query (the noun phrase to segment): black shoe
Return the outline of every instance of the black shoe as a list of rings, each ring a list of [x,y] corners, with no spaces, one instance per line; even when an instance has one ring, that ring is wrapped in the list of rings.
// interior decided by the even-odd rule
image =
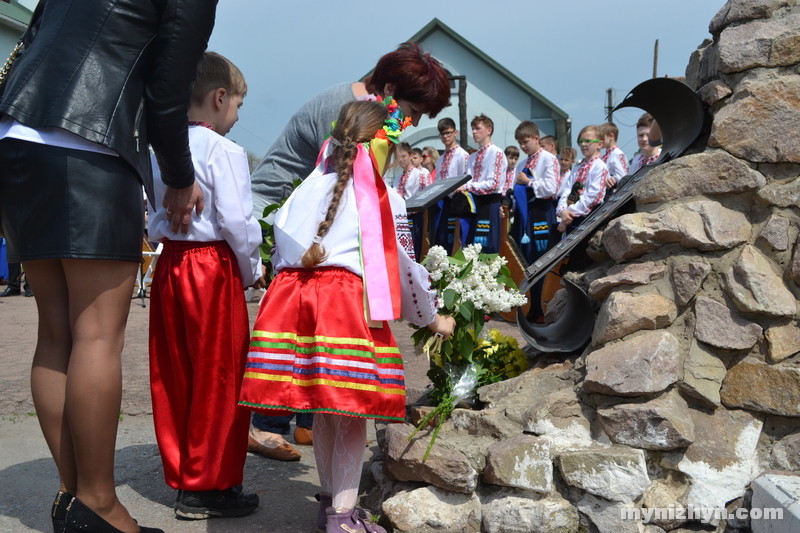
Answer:
[[[242,493],[242,485],[223,490],[200,491],[196,492],[179,489],[175,506],[175,512],[178,517],[188,519],[198,520],[216,517],[238,517],[245,516],[254,511],[259,504],[259,497],[253,493]]]
[[[26,287],[24,291],[24,296],[27,297],[32,297],[35,295],[30,287]]]
[[[68,505],[65,520],[65,527],[63,531],[66,533],[124,533],[114,527],[80,501],[77,497],[73,497]],[[162,529],[145,527],[140,526],[140,533],[165,533]]]
[[[3,297],[20,295],[21,293],[20,289],[18,287],[14,287],[8,286],[1,294],[0,292],[0,297]]]
[[[74,496],[60,490],[53,504],[51,515],[54,533],[63,533],[65,525],[65,519],[68,505]]]

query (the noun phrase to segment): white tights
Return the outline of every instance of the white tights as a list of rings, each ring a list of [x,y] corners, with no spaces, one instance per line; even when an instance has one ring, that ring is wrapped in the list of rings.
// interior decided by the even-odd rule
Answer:
[[[353,509],[356,504],[366,442],[366,419],[325,413],[314,414],[313,445],[322,493],[332,494],[333,507],[337,509]]]

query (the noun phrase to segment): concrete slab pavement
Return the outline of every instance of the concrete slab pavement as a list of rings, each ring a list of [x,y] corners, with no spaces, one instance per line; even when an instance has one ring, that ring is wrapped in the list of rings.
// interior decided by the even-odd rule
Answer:
[[[222,532],[308,533],[313,530],[318,504],[313,496],[319,489],[312,448],[300,446],[303,456],[299,462],[286,463],[248,454],[245,470],[244,490],[257,492],[261,500],[260,507],[249,517],[200,521],[176,521],[172,507],[176,492],[165,485],[154,433],[150,401],[147,347],[148,309],[139,305],[140,300],[132,300],[123,355],[123,401],[116,448],[116,482],[121,500],[141,524],[177,533]],[[16,297],[0,298],[0,364],[3,368],[0,389],[0,533],[48,532],[52,530],[49,512],[58,487],[57,471],[40,431],[30,396],[29,382],[30,364],[36,341],[37,313],[34,298]],[[406,379],[410,394],[427,386],[427,362],[424,356],[415,354],[410,339],[412,331],[406,323],[397,323],[392,326],[406,364]],[[491,321],[489,325],[521,339],[515,325]],[[373,423],[368,425],[371,444],[365,451],[365,461],[377,452]],[[258,309],[257,299],[248,304],[252,325]]]

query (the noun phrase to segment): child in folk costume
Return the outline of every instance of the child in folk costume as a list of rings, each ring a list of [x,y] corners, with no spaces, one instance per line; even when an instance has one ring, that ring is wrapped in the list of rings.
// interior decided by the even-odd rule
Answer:
[[[522,121],[515,131],[515,137],[523,153],[527,155],[526,159],[519,162],[516,168],[514,194],[517,207],[511,233],[526,260],[530,265],[558,241],[556,231],[555,202],[561,181],[560,167],[558,159],[540,145],[539,140],[540,131],[537,125],[530,121]]]
[[[520,150],[515,146],[507,146],[504,151],[504,155],[506,156],[507,163],[506,178],[504,186],[504,196],[508,195],[510,198],[513,194],[513,189],[516,176],[516,168],[519,158]]]
[[[603,147],[606,151],[602,158],[603,162],[606,163],[609,175],[606,184],[607,188],[613,188],[619,180],[628,174],[628,168],[627,159],[624,153],[617,145],[619,131],[616,125],[610,122],[608,122],[600,126],[602,133],[603,143]]]
[[[603,202],[606,190],[606,181],[608,177],[608,170],[600,155],[603,144],[601,127],[591,125],[583,128],[578,134],[578,143],[584,159],[570,174],[568,178],[561,184],[556,212],[561,221],[557,230],[564,233],[569,227],[575,228],[592,210]]]
[[[467,219],[462,219],[462,245],[480,243],[485,253],[498,253],[500,248],[500,240],[502,219],[500,215],[503,189],[506,177],[507,163],[503,150],[492,142],[493,121],[485,115],[478,115],[471,122],[473,138],[480,148],[470,156],[467,163],[467,173],[472,176],[472,180],[466,183],[460,190],[472,194],[476,205],[476,214]]]
[[[563,147],[560,151],[558,157],[560,172],[561,182],[564,181],[571,171],[576,159],[576,152],[574,148],[570,147]]]
[[[653,116],[648,113],[644,113],[637,122],[637,142],[641,152],[636,155],[631,163],[629,170],[629,174],[633,175],[642,167],[648,164],[654,163],[660,155],[661,147],[651,145],[649,135],[654,120]]]
[[[403,171],[396,181],[395,188],[399,195],[406,201],[425,187],[422,173],[413,163],[413,150],[409,143],[403,142],[398,144],[397,149],[397,156],[398,164]]]
[[[398,145],[397,151],[398,157],[398,163],[403,172],[397,180],[395,188],[400,196],[407,200],[424,188],[427,184],[425,176],[413,162],[414,150],[409,143],[403,142]],[[424,237],[423,233],[424,215],[421,211],[408,216],[409,227],[413,241],[412,258],[416,260],[421,261],[422,242]]]
[[[433,182],[430,172],[427,168],[423,166],[424,158],[423,150],[419,148],[413,148],[411,160],[414,167],[420,172],[421,176],[422,189]]]
[[[466,166],[469,155],[457,142],[458,134],[455,123],[451,118],[446,117],[439,120],[437,127],[440,139],[443,143],[445,147],[445,151],[439,157],[436,162],[436,171],[437,179],[446,179],[450,177],[456,177],[466,174]]]
[[[175,234],[171,229],[172,213],[161,207],[166,188],[154,158],[155,212],[149,222],[149,238],[165,243],[155,269],[150,306],[150,369],[155,431],[168,486],[178,490],[175,512],[179,517],[193,519],[247,515],[258,506],[258,495],[242,493],[241,487],[247,447],[250,412],[237,404],[248,347],[250,326],[243,288],[264,286],[259,248],[262,241],[260,224],[253,216],[247,152],[224,137],[238,119],[238,109],[248,88],[237,67],[218,54],[206,52],[199,64],[189,111],[189,141],[197,184],[203,192],[205,209],[192,219],[188,234]]]
[[[315,412],[313,446],[322,489],[317,526],[328,533],[385,531],[367,522],[355,508],[366,440],[366,418],[398,422],[405,420],[405,396],[402,359],[387,322],[401,317],[448,337],[454,326],[454,319],[437,314],[437,297],[424,268],[411,259],[404,200],[385,184],[381,176],[389,150],[387,137],[394,143],[400,129],[380,102],[360,101],[344,105],[329,140],[324,144],[315,169],[275,216],[276,250],[272,259],[277,275],[262,302],[254,330],[239,404],[264,413]],[[396,114],[396,104],[387,108]]]
[[[455,122],[449,116],[439,120],[437,126],[440,138],[446,150],[437,159],[435,167],[437,179],[444,179],[466,175],[466,166],[469,156],[468,152],[458,145],[458,133]],[[451,197],[445,197],[437,203],[437,209],[434,209],[435,229],[435,244],[442,246],[451,254],[453,246],[453,236],[457,219],[450,216],[450,209]]]

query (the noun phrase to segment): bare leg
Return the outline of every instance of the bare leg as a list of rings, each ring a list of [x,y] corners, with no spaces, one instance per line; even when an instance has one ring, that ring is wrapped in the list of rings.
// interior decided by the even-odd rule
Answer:
[[[41,327],[32,373],[34,396],[38,413],[41,404],[45,414],[42,420],[43,431],[58,465],[63,484],[71,484],[76,479],[75,495],[90,508],[118,529],[130,533],[137,533],[140,529],[116,497],[114,479],[114,455],[121,396],[121,355],[131,296],[138,265],[133,262],[70,259],[28,262],[25,268],[36,297],[40,315],[53,322]],[[63,410],[59,417],[60,401],[52,391],[47,389],[48,380],[64,383]],[[61,348],[52,348],[55,344],[71,337],[71,347],[68,354]],[[68,450],[65,435],[71,436],[73,461],[64,458]],[[52,377],[63,372],[66,364],[66,379]],[[68,322],[64,325],[64,303]],[[59,430],[49,424],[59,423]]]

